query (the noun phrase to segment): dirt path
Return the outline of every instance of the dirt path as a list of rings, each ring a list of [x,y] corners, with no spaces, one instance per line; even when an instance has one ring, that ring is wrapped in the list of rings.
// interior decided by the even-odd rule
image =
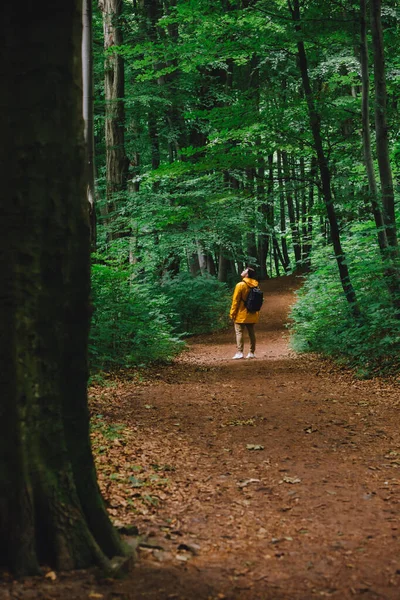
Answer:
[[[235,349],[233,331],[196,338],[188,351],[172,365],[154,370],[151,381],[117,383],[93,393],[92,404],[98,423],[93,435],[102,490],[110,506],[110,512],[118,525],[135,523],[143,537],[134,570],[124,581],[99,581],[93,573],[77,577],[61,575],[56,582],[34,583],[29,591],[15,583],[4,598],[94,598],[136,600],[305,600],[324,597],[335,599],[399,599],[400,568],[399,541],[400,464],[399,389],[388,383],[353,380],[349,373],[335,369],[313,357],[299,357],[289,350],[284,322],[293,296],[294,279],[283,278],[265,283],[266,299],[258,332],[257,361],[231,361]]]

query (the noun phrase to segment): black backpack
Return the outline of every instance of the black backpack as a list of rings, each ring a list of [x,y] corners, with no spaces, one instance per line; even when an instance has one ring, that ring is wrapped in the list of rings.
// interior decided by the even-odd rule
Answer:
[[[252,287],[244,303],[246,308],[248,312],[256,312],[260,310],[262,306],[263,302],[263,293],[259,287]]]

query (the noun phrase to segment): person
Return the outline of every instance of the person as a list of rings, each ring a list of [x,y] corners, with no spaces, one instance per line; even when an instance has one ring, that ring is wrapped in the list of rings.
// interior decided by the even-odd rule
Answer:
[[[246,327],[250,341],[250,350],[246,357],[248,359],[252,359],[256,358],[255,354],[256,344],[255,329],[254,325],[259,321],[259,312],[250,312],[246,310],[245,301],[249,293],[251,288],[258,286],[258,282],[255,278],[255,271],[252,267],[248,267],[241,273],[242,281],[237,284],[234,291],[229,315],[234,323],[236,338],[237,351],[232,359],[242,359],[244,356],[243,352],[244,346],[243,334]]]

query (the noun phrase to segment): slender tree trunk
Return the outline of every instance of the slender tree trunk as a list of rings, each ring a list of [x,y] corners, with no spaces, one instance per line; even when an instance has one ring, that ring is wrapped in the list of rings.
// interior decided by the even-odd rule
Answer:
[[[384,251],[388,245],[383,217],[380,205],[374,169],[371,146],[370,123],[369,96],[370,83],[369,74],[367,34],[366,33],[366,0],[360,0],[360,53],[362,88],[362,131],[364,158],[367,173],[369,189],[369,194],[372,212],[377,229],[378,242],[381,251]]]
[[[293,186],[293,195],[295,212],[296,226],[298,233],[299,239],[300,253],[301,251],[301,241],[300,218],[300,208],[299,187],[297,182],[296,159],[294,155],[290,159],[291,167],[291,176],[293,183],[292,188]]]
[[[196,240],[197,252],[199,266],[201,275],[205,274],[207,270],[207,255],[202,244],[200,240]]]
[[[284,261],[284,267],[285,271],[289,268],[290,262],[287,245],[286,234],[286,220],[285,201],[285,197],[283,185],[282,168],[282,156],[281,151],[278,151],[277,156],[278,180],[279,193],[280,203],[280,223],[281,237],[282,253]]]
[[[2,234],[0,238],[0,264],[3,284],[0,296],[0,359],[2,366],[0,381],[0,564],[20,575],[37,573],[39,564],[49,564],[58,569],[75,569],[108,562],[106,557],[123,553],[122,545],[111,524],[99,493],[89,439],[89,418],[87,404],[87,346],[89,322],[89,268],[90,236],[82,110],[82,71],[81,66],[82,0],[54,4],[50,0],[34,3],[28,0],[3,5],[3,51],[0,72],[4,87],[0,100],[0,128],[3,142],[0,149]],[[23,80],[14,73],[25,73]]]
[[[210,275],[215,276],[216,276],[217,273],[215,264],[214,257],[208,252],[206,256],[206,265],[207,271]]]
[[[224,254],[224,250],[221,246],[218,259],[218,281],[222,282],[226,282],[227,280],[228,273],[229,261]]]
[[[307,216],[305,224],[305,233],[303,243],[303,260],[306,270],[309,270],[311,265],[311,260],[313,225],[313,217],[312,212],[314,204],[314,195],[315,179],[317,168],[316,158],[313,156],[311,160],[310,175],[310,184],[308,198]]]
[[[269,241],[267,229],[265,226],[265,218],[263,208],[265,205],[265,161],[261,152],[259,152],[257,174],[257,184],[256,188],[257,194],[258,209],[263,215],[263,226],[259,232],[258,236],[257,251],[260,275],[260,280],[264,280],[268,278],[267,267],[268,245]],[[259,139],[257,143],[261,143]]]
[[[389,156],[389,148],[387,114],[387,99],[382,25],[381,18],[381,0],[370,0],[372,35],[374,54],[375,111],[376,144],[382,196],[384,222],[386,227],[386,233],[392,256],[397,258],[397,244],[394,191],[392,174]]]
[[[368,179],[372,211],[377,229],[378,243],[385,266],[385,279],[395,308],[400,317],[400,276],[398,262],[398,250],[394,209],[394,193],[389,154],[386,111],[386,89],[380,2],[371,2],[371,19],[374,50],[375,100],[375,116],[377,152],[383,203],[383,215],[381,210],[372,159],[369,118],[369,87],[368,50],[366,30],[366,0],[360,0],[361,42],[361,67],[363,87],[362,100],[363,139],[365,161]]]
[[[296,266],[298,267],[301,262],[301,249],[300,240],[294,202],[292,189],[293,187],[290,180],[290,171],[288,158],[286,152],[281,152],[283,173],[285,180],[285,192],[290,226],[292,234],[292,240]]]
[[[268,155],[268,169],[267,190],[266,197],[260,206],[260,210],[263,216],[263,224],[259,240],[259,252],[260,274],[260,278],[263,279],[267,278],[267,269],[266,264],[269,251],[272,247],[270,243],[272,239],[272,235],[274,224],[274,218],[273,173],[273,155]]]
[[[99,0],[99,6],[103,14],[104,46],[106,52],[105,67],[105,100],[106,104],[105,127],[106,152],[107,200],[112,202],[111,210],[115,208],[112,201],[114,194],[126,190],[129,162],[125,149],[125,110],[124,103],[125,89],[124,62],[122,57],[116,52],[112,52],[112,48],[121,45],[123,40],[120,22],[123,6],[123,0]]]
[[[300,192],[300,203],[299,201],[300,208],[301,230],[301,241],[302,263],[304,264],[305,257],[304,253],[305,249],[304,247],[307,234],[307,217],[308,213],[307,206],[306,183],[305,168],[305,161],[302,155],[299,162],[300,172],[301,187]],[[299,226],[300,228],[300,221]]]
[[[277,238],[275,234],[273,234],[273,239],[274,253],[275,253],[278,260],[278,265],[280,263],[286,272],[287,266],[279,245]],[[279,277],[278,269],[277,267],[277,274]]]
[[[188,250],[187,253],[188,265],[189,271],[193,276],[197,276],[199,275],[201,271],[199,259],[197,251],[195,252]]]
[[[340,279],[345,296],[350,306],[354,316],[358,317],[360,313],[355,291],[352,285],[344,251],[341,244],[340,233],[332,196],[331,183],[331,175],[323,147],[321,133],[320,116],[316,110],[309,77],[307,58],[304,43],[300,38],[298,38],[297,47],[299,64],[308,110],[311,128],[316,152],[322,187],[322,191],[331,231],[332,243],[338,267]],[[295,28],[298,36],[301,32],[301,28],[299,0],[293,0],[293,4],[292,17],[295,24]]]
[[[247,258],[250,263],[256,262],[258,254],[257,247],[256,214],[256,209],[254,205],[247,211],[246,228],[246,246]],[[244,187],[243,191],[247,200],[248,198],[253,205],[253,200],[255,196],[255,178],[256,174],[255,169],[251,167],[246,169],[246,174]]]
[[[273,243],[273,254],[276,276],[278,277],[280,276],[279,263],[279,247],[276,239],[274,235],[272,239]]]

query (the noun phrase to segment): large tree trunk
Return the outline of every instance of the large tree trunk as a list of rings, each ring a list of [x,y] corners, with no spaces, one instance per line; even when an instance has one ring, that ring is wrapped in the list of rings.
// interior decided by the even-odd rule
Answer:
[[[82,70],[83,92],[83,105],[84,133],[86,148],[87,176],[87,194],[89,205],[89,209],[91,233],[91,240],[92,248],[95,249],[96,245],[96,224],[95,201],[95,179],[94,156],[94,138],[93,115],[93,63],[92,40],[92,5],[91,0],[83,0],[83,16],[82,39]]]
[[[71,569],[107,563],[106,557],[123,553],[121,543],[109,520],[99,492],[90,445],[87,400],[87,342],[89,322],[89,258],[90,236],[86,189],[85,148],[83,135],[81,50],[82,16],[80,0],[56,4],[50,0],[34,3],[28,0],[3,5],[3,45],[1,77],[4,84],[0,102],[0,127],[2,134],[0,157],[1,180],[0,207],[3,229],[0,238],[0,265],[3,283],[0,298],[0,359],[2,366],[0,385],[0,563],[18,574],[37,573],[39,563],[45,562],[59,569]],[[25,73],[24,78],[16,77],[15,73]]]
[[[392,250],[392,256],[397,255],[397,243],[395,209],[393,182],[389,154],[388,127],[386,109],[387,101],[383,39],[382,25],[381,20],[381,0],[370,0],[372,34],[374,57],[375,108],[376,147],[380,178],[383,208],[383,216],[386,228],[386,232],[388,243]]]
[[[309,77],[307,58],[304,43],[299,36],[301,32],[301,26],[299,0],[293,0],[293,5],[292,16],[298,38],[297,45],[299,65],[305,95],[308,109],[310,124],[314,142],[320,174],[322,187],[322,192],[326,208],[331,231],[332,243],[339,272],[341,284],[347,301],[354,316],[358,317],[360,313],[355,291],[352,285],[344,251],[341,244],[340,233],[332,195],[331,182],[331,175],[327,159],[324,152],[321,133],[320,116],[316,109]]]

